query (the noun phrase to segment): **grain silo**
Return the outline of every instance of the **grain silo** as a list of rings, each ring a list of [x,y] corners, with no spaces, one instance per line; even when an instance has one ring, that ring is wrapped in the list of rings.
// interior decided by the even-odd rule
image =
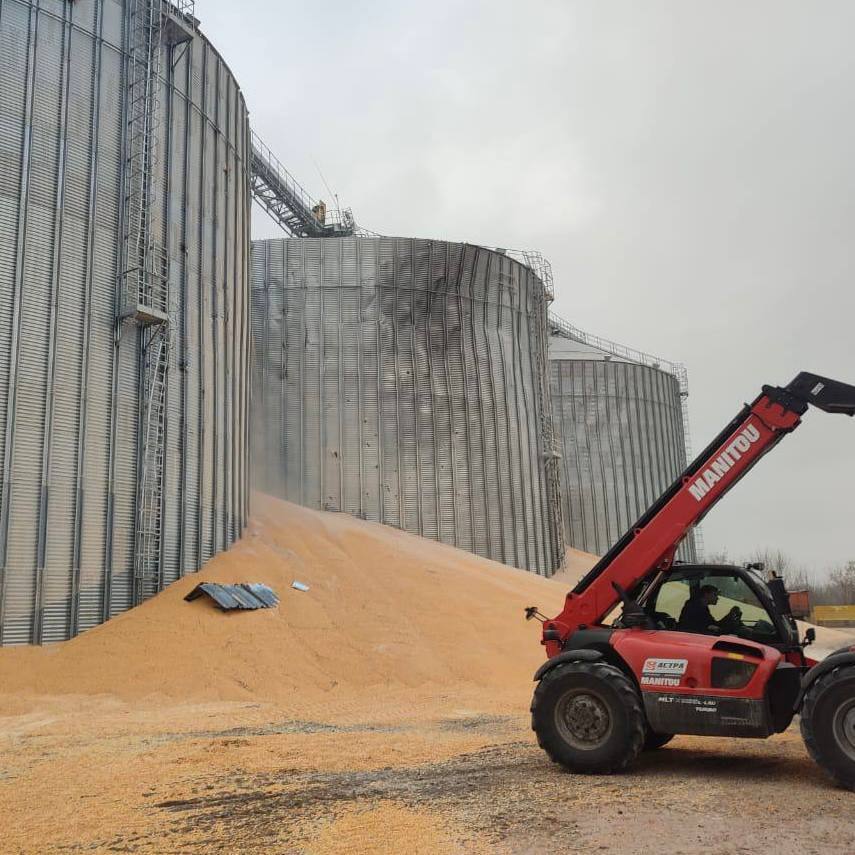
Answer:
[[[253,241],[252,251],[253,403],[253,477],[259,489],[310,507],[344,512],[387,524],[549,576],[563,558],[557,478],[545,379],[547,291],[530,267],[502,252],[466,244],[387,237]]]
[[[602,556],[687,467],[687,429],[684,406],[687,391],[684,368],[582,332],[553,315],[550,319],[549,372],[556,437],[560,451],[562,508],[567,545]],[[691,534],[680,549],[683,559],[695,559],[695,534]]]
[[[152,0],[0,0],[0,528],[0,643],[42,642],[67,638],[122,611],[199,565],[239,536],[246,515],[247,301],[249,204],[247,111],[240,90],[222,58],[199,32],[191,7]]]

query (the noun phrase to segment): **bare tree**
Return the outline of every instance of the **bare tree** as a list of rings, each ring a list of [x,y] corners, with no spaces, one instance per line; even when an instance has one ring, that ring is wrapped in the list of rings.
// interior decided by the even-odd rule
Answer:
[[[763,548],[765,549],[756,549],[751,555],[749,560],[753,563],[762,563],[767,572],[774,572],[780,576],[789,575],[789,572],[794,569],[794,564],[790,556],[780,549]]]
[[[829,580],[834,589],[839,604],[846,605],[855,604],[855,561],[849,561],[846,564],[831,571],[829,575]]]
[[[755,549],[747,559],[738,559],[731,557],[725,548],[706,555],[704,563],[715,565],[739,564],[747,561],[751,563],[762,563],[766,574],[774,573],[784,578],[788,591],[809,590],[812,604],[821,605],[844,605],[855,604],[855,561],[850,561],[825,573],[812,574],[809,570],[795,561],[789,554],[778,548],[763,547]]]

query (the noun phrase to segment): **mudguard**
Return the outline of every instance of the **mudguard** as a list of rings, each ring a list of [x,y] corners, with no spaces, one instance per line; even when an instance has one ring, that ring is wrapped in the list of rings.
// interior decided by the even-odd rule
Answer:
[[[836,651],[818,663],[806,673],[802,679],[801,688],[795,702],[794,708],[797,713],[801,706],[804,696],[816,679],[835,668],[845,665],[855,665],[855,645]]]
[[[562,663],[584,661],[589,662],[601,660],[604,656],[599,651],[587,649],[572,650],[565,651],[549,659],[541,665],[535,674],[533,680],[536,682],[540,681],[548,672]]]

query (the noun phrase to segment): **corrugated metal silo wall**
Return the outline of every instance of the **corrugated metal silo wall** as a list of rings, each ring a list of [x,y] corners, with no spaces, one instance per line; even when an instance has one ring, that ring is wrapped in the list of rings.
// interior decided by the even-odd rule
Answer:
[[[550,364],[551,393],[557,441],[561,452],[561,495],[567,545],[602,556],[686,468],[686,447],[683,427],[679,381],[666,372],[643,365],[615,360],[551,359]],[[680,550],[685,560],[695,560],[694,540],[691,533]]]
[[[0,0],[0,476],[0,643],[24,643],[65,639],[134,605],[133,562],[140,396],[139,327],[117,323],[117,286],[122,238],[125,100],[124,16],[127,10],[113,0],[40,1]],[[238,86],[216,51],[198,34],[187,44],[163,47],[154,222],[169,256],[171,346],[167,390],[162,554],[155,589],[192,570],[238,537],[245,520],[247,499],[248,261],[249,234],[248,131],[246,108]]]
[[[560,564],[557,482],[551,491],[545,469],[542,415],[549,416],[545,367],[545,304],[542,284],[529,269],[499,253],[466,244],[395,238],[254,241],[252,253],[253,398],[253,477],[258,488],[309,507],[340,511],[385,523],[547,576]]]

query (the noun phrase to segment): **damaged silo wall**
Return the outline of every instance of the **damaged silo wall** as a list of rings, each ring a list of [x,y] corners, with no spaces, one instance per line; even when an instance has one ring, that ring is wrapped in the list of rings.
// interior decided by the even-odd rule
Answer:
[[[262,490],[309,507],[344,512],[438,540],[502,562],[548,575],[561,563],[556,472],[549,472],[552,438],[543,436],[549,413],[544,369],[546,306],[542,283],[527,267],[501,253],[466,244],[384,237],[368,238],[271,240],[253,242],[251,267],[253,347],[252,455],[254,483]]]

